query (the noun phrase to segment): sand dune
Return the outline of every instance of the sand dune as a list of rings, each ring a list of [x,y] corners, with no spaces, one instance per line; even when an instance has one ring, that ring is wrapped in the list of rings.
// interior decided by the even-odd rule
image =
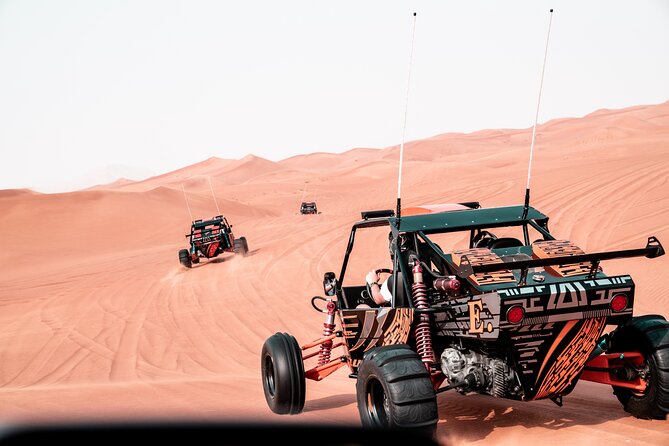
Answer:
[[[260,380],[259,357],[263,341],[276,331],[290,332],[303,343],[319,336],[323,317],[309,306],[309,297],[322,294],[321,282],[324,271],[339,271],[350,228],[362,210],[394,208],[398,146],[381,149],[356,149],[340,154],[316,153],[274,162],[250,155],[238,161],[214,158],[139,182],[122,181],[84,191],[61,194],[38,194],[28,191],[0,191],[0,232],[2,238],[0,288],[0,416],[2,422],[146,418],[253,420],[359,423],[353,382],[342,369],[322,382],[308,382],[305,412],[297,417],[274,416],[265,404]],[[572,240],[587,251],[642,247],[650,234],[669,244],[669,103],[620,110],[599,110],[585,117],[555,120],[539,125],[532,180],[532,204],[549,215],[552,233]],[[560,408],[549,401],[524,403],[479,396],[441,395],[438,437],[446,444],[517,444],[521,439],[539,445],[560,443],[669,444],[669,422],[637,420],[624,412],[608,387],[582,382]],[[404,206],[478,200],[485,206],[519,204],[523,199],[531,129],[501,129],[462,134],[445,134],[407,143],[402,195]],[[178,265],[177,251],[184,247],[190,219],[182,190],[183,184],[194,219],[216,215],[216,201],[238,235],[247,237],[252,252],[245,258],[227,255],[187,270]],[[638,287],[634,314],[660,313],[669,316],[669,300],[664,279],[669,263],[669,255],[652,261],[643,258],[611,261],[603,266],[608,274],[631,272]],[[302,197],[316,200],[321,214],[301,217],[298,212]]]
[[[213,157],[198,163],[164,174],[152,177],[145,180],[134,182],[125,181],[121,182],[115,182],[103,187],[107,189],[120,191],[135,192],[147,191],[159,186],[181,189],[182,185],[189,192],[210,192],[210,182],[215,186],[244,184],[250,181],[266,176],[280,175],[288,169],[274,162],[252,155],[248,155],[240,160],[230,160]]]

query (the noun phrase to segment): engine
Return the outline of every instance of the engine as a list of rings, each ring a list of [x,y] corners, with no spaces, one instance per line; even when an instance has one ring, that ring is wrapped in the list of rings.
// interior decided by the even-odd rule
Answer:
[[[477,352],[456,347],[451,347],[444,350],[441,355],[441,367],[448,380],[450,385],[461,384],[457,389],[460,393],[476,392],[489,394],[496,397],[518,396],[522,392],[520,387],[517,383],[515,372],[511,369],[505,361]]]

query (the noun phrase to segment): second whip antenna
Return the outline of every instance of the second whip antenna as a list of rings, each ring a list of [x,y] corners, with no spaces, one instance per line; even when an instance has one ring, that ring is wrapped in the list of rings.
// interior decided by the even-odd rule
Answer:
[[[536,133],[536,129],[538,120],[544,76],[546,62],[552,21],[553,9],[550,9],[550,16],[547,36],[543,63],[542,68],[540,86],[535,117],[532,133],[527,179],[525,196],[523,214],[523,218],[526,218],[528,212],[530,196],[530,190],[531,170]]]
[[[411,44],[407,81],[405,105],[404,116],[400,149],[400,154],[398,176],[397,208],[396,215],[398,219],[398,224],[401,217],[401,185],[403,161],[404,144],[407,119],[409,96],[411,75],[411,71],[413,55],[416,19],[416,11],[413,14],[413,20]]]

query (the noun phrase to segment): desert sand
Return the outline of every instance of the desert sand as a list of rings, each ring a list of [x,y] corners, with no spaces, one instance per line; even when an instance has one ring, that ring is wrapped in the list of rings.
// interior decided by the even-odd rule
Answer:
[[[41,194],[26,190],[0,190],[0,390],[0,424],[33,422],[155,419],[293,422],[320,422],[359,425],[354,382],[343,367],[322,382],[307,381],[306,410],[298,416],[275,416],[265,404],[260,377],[260,353],[264,340],[277,331],[290,332],[303,344],[321,335],[323,316],[312,309],[308,299],[322,293],[323,272],[339,271],[351,224],[360,218],[360,211],[395,208],[399,147],[381,149],[359,148],[340,154],[316,153],[274,162],[250,155],[240,160],[213,158],[141,182],[121,181],[71,193]],[[539,125],[532,174],[532,205],[551,217],[550,230],[589,251],[643,247],[651,234],[669,246],[669,107],[669,103],[596,111],[584,117],[555,120]],[[592,444],[669,445],[669,422],[640,420],[625,413],[608,386],[581,381],[561,408],[550,401],[521,402],[448,392],[439,396],[438,439],[444,444]],[[402,198],[405,206],[478,200],[486,207],[523,203],[531,129],[498,129],[465,134],[445,134],[406,143]],[[236,236],[246,236],[251,250],[247,257],[226,254],[188,270],[178,264],[177,251],[185,247],[190,221],[182,190],[183,184],[195,219],[216,215],[210,182],[222,213],[231,221]],[[608,261],[603,266],[608,274],[630,273],[637,284],[635,315],[659,313],[669,317],[668,256],[652,260],[642,258]],[[302,197],[318,203],[319,215],[299,215]]]

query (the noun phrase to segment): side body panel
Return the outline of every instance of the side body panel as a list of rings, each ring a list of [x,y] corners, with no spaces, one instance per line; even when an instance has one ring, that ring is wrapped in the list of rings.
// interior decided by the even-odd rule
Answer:
[[[349,365],[355,374],[362,359],[364,352],[374,347],[386,345],[403,344],[408,341],[414,315],[412,308],[370,308],[368,309],[347,309],[339,310],[339,315],[348,352]]]

